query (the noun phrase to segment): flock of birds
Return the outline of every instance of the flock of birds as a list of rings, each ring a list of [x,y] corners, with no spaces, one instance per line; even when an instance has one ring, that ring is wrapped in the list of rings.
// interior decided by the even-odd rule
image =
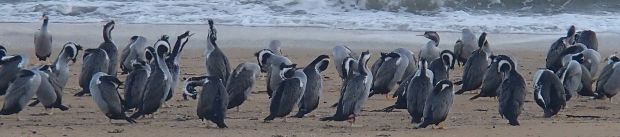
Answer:
[[[498,97],[499,114],[511,125],[519,125],[518,118],[522,111],[527,90],[525,80],[517,70],[517,62],[513,57],[493,53],[484,32],[478,37],[469,29],[463,29],[461,39],[456,42],[453,51],[438,48],[440,38],[437,32],[427,31],[422,35],[430,40],[416,55],[408,49],[399,48],[387,53],[381,53],[378,60],[368,67],[371,54],[368,50],[358,55],[346,46],[334,46],[332,56],[320,55],[305,67],[300,67],[282,54],[279,40],[273,40],[268,48],[256,52],[257,63],[241,63],[231,71],[227,57],[217,44],[217,33],[213,21],[209,20],[208,44],[205,53],[206,75],[184,79],[183,99],[198,99],[196,113],[199,119],[213,122],[220,128],[225,128],[226,110],[241,106],[254,88],[257,75],[262,72],[267,73],[266,88],[271,101],[269,105],[270,114],[264,119],[267,123],[277,118],[285,119],[297,107],[297,113],[291,117],[302,118],[317,108],[323,91],[323,81],[321,73],[327,69],[331,61],[343,82],[339,100],[332,106],[337,108],[334,115],[319,119],[323,121],[349,121],[352,127],[369,97],[382,93],[387,98],[397,98],[394,104],[381,110],[388,112],[397,109],[405,109],[410,113],[412,123],[420,123],[417,128],[424,128],[430,125],[437,126],[446,119],[453,103],[454,95],[478,89],[482,90],[470,100],[482,97]],[[79,79],[79,86],[83,89],[74,96],[91,95],[94,102],[109,119],[125,120],[133,124],[138,117],[152,117],[174,94],[181,70],[179,66],[182,51],[192,35],[189,31],[180,35],[172,48],[169,42],[169,36],[165,35],[158,39],[153,46],[147,46],[145,37],[133,35],[129,44],[120,52],[110,36],[115,24],[112,20],[103,27],[103,41],[98,48],[84,49],[73,41],[65,44],[54,62],[48,65],[28,67],[27,55],[9,55],[4,47],[0,47],[0,94],[5,96],[0,115],[17,114],[36,96],[30,107],[41,103],[47,111],[57,108],[63,111],[70,109],[62,103],[63,91],[70,76],[70,65],[76,62],[80,51],[84,50],[82,69]],[[552,44],[547,56],[545,68],[538,70],[533,79],[534,100],[544,111],[544,117],[552,117],[565,107],[567,102],[576,95],[591,96],[596,99],[611,98],[620,90],[620,69],[616,69],[620,60],[615,54],[609,57],[604,68],[598,68],[604,63],[597,51],[598,45],[595,32],[587,30],[576,32],[575,27],[571,26],[566,36],[560,38]],[[49,18],[43,14],[43,25],[34,35],[36,56],[41,61],[48,61],[52,52],[52,37],[47,28]],[[454,69],[455,64],[464,66],[462,81],[453,83],[449,79],[449,71]],[[124,82],[117,78],[117,69],[120,65],[121,75],[128,75]],[[119,93],[119,86],[123,86],[124,94]],[[462,85],[461,89],[455,90],[455,85]],[[394,90],[392,97],[387,94]]]

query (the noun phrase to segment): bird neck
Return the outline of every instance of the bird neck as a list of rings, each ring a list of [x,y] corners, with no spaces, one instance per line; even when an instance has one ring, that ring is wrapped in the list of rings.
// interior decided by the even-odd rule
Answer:
[[[47,32],[48,24],[48,20],[46,19],[45,18],[41,27],[41,31],[45,33]]]
[[[109,42],[113,41],[111,39],[111,34],[112,28],[110,27],[106,27],[108,26],[104,27],[103,32],[103,37],[105,42]]]

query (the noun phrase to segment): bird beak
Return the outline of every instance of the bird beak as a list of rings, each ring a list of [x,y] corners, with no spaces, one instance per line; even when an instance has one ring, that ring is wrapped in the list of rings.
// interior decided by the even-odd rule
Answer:
[[[418,36],[426,36],[422,34],[420,35],[415,35]]]

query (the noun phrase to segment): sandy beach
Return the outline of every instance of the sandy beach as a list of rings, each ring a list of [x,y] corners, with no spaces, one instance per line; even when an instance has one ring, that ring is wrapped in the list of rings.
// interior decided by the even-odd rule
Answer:
[[[495,54],[503,54],[515,57],[518,61],[518,70],[526,80],[528,92],[523,114],[520,116],[521,126],[510,126],[498,113],[496,98],[483,98],[473,101],[467,100],[474,95],[470,92],[455,96],[454,104],[445,123],[446,129],[441,130],[425,129],[412,129],[416,125],[409,124],[409,114],[405,111],[387,113],[383,112],[370,112],[393,104],[395,100],[388,100],[380,96],[370,98],[357,122],[364,127],[349,127],[347,122],[321,122],[319,118],[333,114],[337,110],[328,106],[337,101],[341,81],[332,63],[324,74],[324,92],[319,108],[302,119],[290,118],[285,122],[278,118],[271,123],[263,123],[263,118],[269,114],[269,99],[265,91],[265,77],[260,76],[248,101],[242,105],[240,113],[234,109],[228,110],[226,122],[229,128],[221,129],[205,127],[195,114],[197,104],[195,100],[183,101],[181,97],[180,82],[172,100],[168,102],[172,107],[159,109],[155,119],[138,119],[136,124],[128,124],[124,121],[114,121],[112,125],[98,109],[90,96],[78,97],[71,96],[80,90],[78,79],[82,58],[70,68],[73,74],[64,92],[63,102],[71,108],[67,111],[57,111],[51,116],[38,116],[43,110],[43,106],[27,107],[20,113],[27,121],[17,121],[14,115],[0,117],[0,136],[179,136],[218,136],[241,137],[253,136],[257,137],[274,136],[378,136],[382,137],[395,136],[589,136],[620,136],[620,105],[611,103],[607,100],[593,100],[586,97],[578,97],[570,101],[558,115],[551,118],[542,118],[543,110],[533,102],[532,75],[539,68],[544,67],[546,53],[551,43],[564,34],[564,31],[553,35],[531,34],[502,34],[490,33],[488,39]],[[331,47],[338,45],[347,45],[357,52],[370,50],[372,54],[371,62],[375,61],[381,51],[385,52],[402,47],[412,50],[417,56],[418,50],[428,41],[425,37],[414,36],[424,32],[346,30],[323,28],[297,27],[258,27],[216,26],[218,30],[218,43],[228,57],[232,68],[243,62],[256,62],[255,52],[267,46],[270,40],[276,39],[282,41],[283,53],[300,66],[304,66],[321,54],[331,55]],[[112,34],[113,39],[120,50],[127,45],[130,37],[134,35],[142,35],[149,39],[147,44],[151,44],[163,34],[171,35],[171,42],[176,41],[176,36],[187,30],[196,34],[190,40],[182,56],[181,77],[201,76],[205,70],[203,53],[207,40],[208,25],[172,25],[126,24],[117,24]],[[102,40],[102,29],[103,23],[63,24],[51,22],[50,29],[53,35],[55,49],[52,56],[55,59],[63,44],[70,40],[88,48],[96,47]],[[33,45],[33,32],[41,25],[38,23],[0,23],[0,45],[4,45],[10,54],[29,54],[31,64],[40,64],[45,62],[35,61]],[[604,58],[619,50],[620,34],[610,33],[598,33],[599,51]],[[446,32],[438,32],[441,37],[440,48],[452,50],[455,41],[460,38],[460,33]],[[450,74],[452,81],[460,81],[463,67],[456,67]],[[597,116],[601,118],[574,118],[566,115]],[[123,81],[126,76],[119,76]]]

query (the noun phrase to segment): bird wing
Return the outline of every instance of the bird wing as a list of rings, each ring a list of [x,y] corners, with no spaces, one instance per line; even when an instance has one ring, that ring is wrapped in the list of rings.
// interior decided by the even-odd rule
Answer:
[[[120,95],[118,92],[118,86],[120,81],[115,77],[113,76],[101,76],[99,79],[101,82],[98,86],[102,97],[104,102],[106,103],[109,109],[109,113],[120,113],[122,112],[122,108]]]

